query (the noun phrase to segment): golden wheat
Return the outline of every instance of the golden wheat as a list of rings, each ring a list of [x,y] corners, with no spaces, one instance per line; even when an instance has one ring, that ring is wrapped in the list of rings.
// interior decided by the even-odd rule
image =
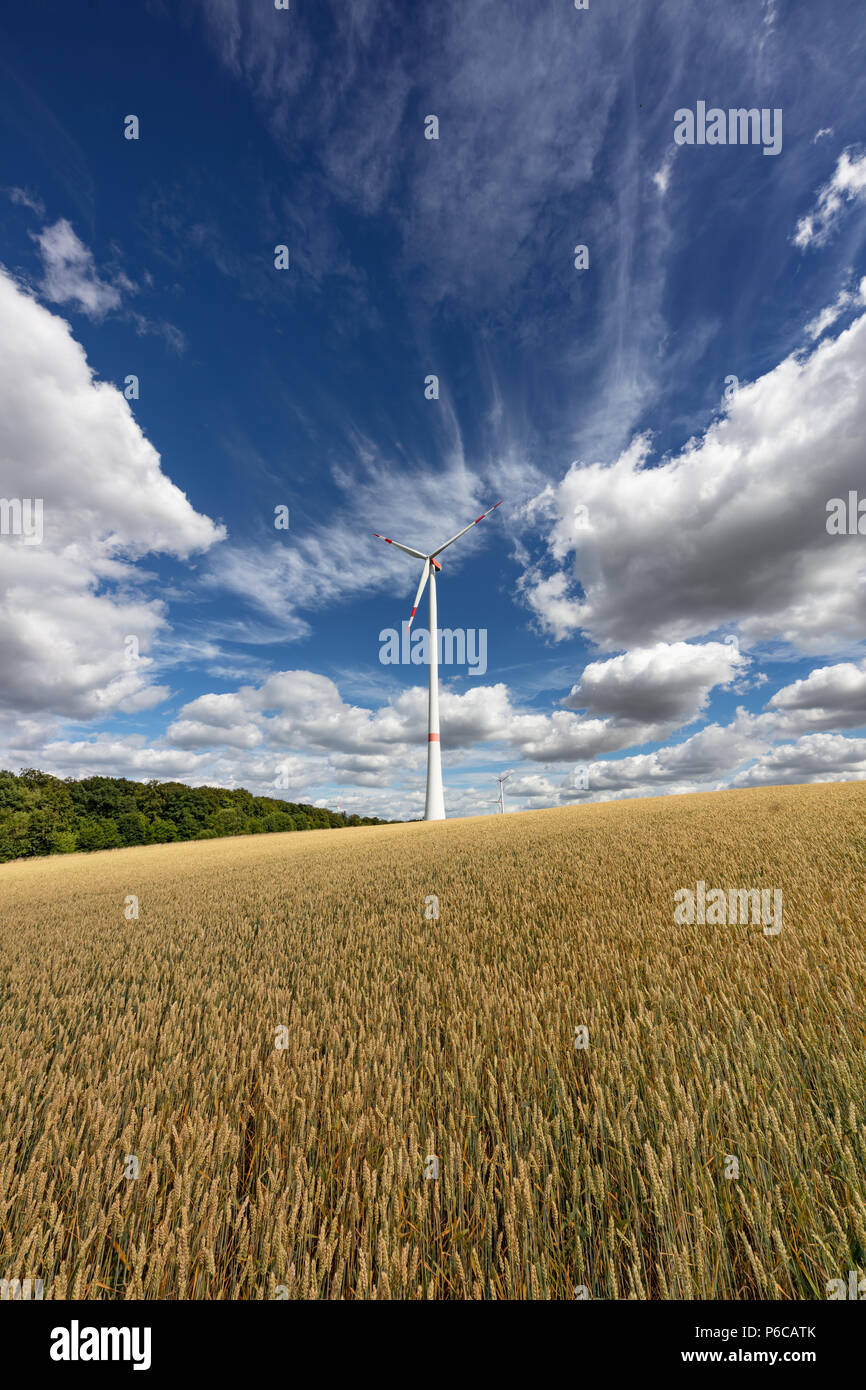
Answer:
[[[849,784],[709,794],[451,822],[166,845],[5,865],[0,870],[0,1278],[42,1278],[47,1298],[574,1298],[663,1298],[826,1297],[826,1283],[866,1264],[866,943],[864,937],[866,786]],[[771,937],[758,926],[674,925],[674,892],[697,883],[783,889],[783,931]]]

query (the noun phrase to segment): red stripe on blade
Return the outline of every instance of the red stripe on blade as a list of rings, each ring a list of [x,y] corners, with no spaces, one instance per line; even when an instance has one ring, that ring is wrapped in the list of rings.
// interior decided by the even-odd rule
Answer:
[[[440,742],[440,733],[430,733],[428,736],[428,742]]]

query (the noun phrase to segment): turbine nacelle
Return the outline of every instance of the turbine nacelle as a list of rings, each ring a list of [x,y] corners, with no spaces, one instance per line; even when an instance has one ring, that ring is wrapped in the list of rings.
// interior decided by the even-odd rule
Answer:
[[[436,557],[473,527],[477,525],[501,505],[501,500],[492,507],[431,553],[427,554],[416,549],[395,541],[378,533],[373,534],[411,557],[424,561],[419,586],[409,620],[409,627],[413,620],[425,588],[432,572],[441,572],[442,567]]]

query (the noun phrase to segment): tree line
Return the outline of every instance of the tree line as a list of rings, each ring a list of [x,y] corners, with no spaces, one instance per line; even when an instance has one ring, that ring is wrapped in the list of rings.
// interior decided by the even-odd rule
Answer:
[[[240,835],[388,824],[384,821],[253,794],[245,789],[229,790],[207,786],[191,787],[181,783],[150,781],[142,783],[114,777],[58,778],[37,769],[24,769],[18,774],[5,770],[0,771],[0,863],[25,857]]]

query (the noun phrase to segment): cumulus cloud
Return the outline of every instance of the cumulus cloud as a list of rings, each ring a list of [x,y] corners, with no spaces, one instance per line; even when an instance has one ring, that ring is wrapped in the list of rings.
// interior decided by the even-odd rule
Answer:
[[[629,680],[653,702],[655,716],[688,719],[701,704],[707,680],[729,678],[741,663],[728,644],[706,644],[708,651],[680,654],[691,675],[682,688],[667,678],[675,659],[669,649],[632,663],[592,662],[579,681],[609,713],[600,719],[562,710],[547,714],[520,709],[503,683],[459,695],[443,689],[441,705],[449,814],[491,813],[497,772],[512,767],[506,793],[512,809],[790,781],[848,779],[863,776],[861,740],[815,734],[774,747],[794,732],[825,729],[828,719],[862,723],[863,667],[847,663],[817,671],[781,690],[760,715],[739,708],[729,723],[712,722],[683,740],[646,753],[626,753],[655,737],[661,726],[633,720]],[[391,818],[417,817],[423,810],[426,692],[421,685],[404,691],[376,711],[344,701],[335,682],[315,672],[299,670],[277,672],[259,683],[222,694],[209,692],[186,704],[165,735],[148,743],[141,737],[103,734],[91,739],[42,741],[38,760],[48,771],[87,773],[111,768],[122,775],[246,787],[261,794],[334,805],[337,795],[349,810]],[[5,743],[22,766],[33,762],[27,739],[44,736],[37,720],[20,727]]]
[[[785,727],[793,730],[797,727],[816,730],[835,728],[857,728],[866,725],[866,659],[858,663],[847,662],[815,669],[805,679],[799,679],[776,692],[768,703],[768,709],[777,711],[785,718]]]
[[[177,747],[219,746],[337,752],[356,758],[360,752],[378,753],[397,745],[421,744],[423,732],[422,690],[403,692],[392,703],[375,712],[346,703],[332,679],[312,671],[299,670],[275,672],[259,686],[246,685],[229,694],[205,694],[186,704],[166,732],[167,741]]]
[[[684,644],[636,653],[632,659],[590,663],[577,686],[603,715],[581,715],[565,709],[546,714],[519,709],[503,682],[458,694],[445,688],[440,695],[444,747],[450,755],[449,773],[458,780],[455,797],[449,792],[450,810],[483,810],[489,800],[486,790],[466,786],[462,770],[465,760],[479,757],[498,769],[500,760],[518,758],[522,763],[508,787],[522,805],[554,804],[583,795],[568,779],[558,781],[548,770],[566,762],[589,762],[606,754],[653,740],[698,716],[714,683],[728,683],[745,662],[730,644],[708,643],[703,650],[691,650]],[[314,672],[298,670],[277,672],[261,683],[222,694],[208,693],[186,704],[166,733],[166,743],[178,749],[251,755],[272,769],[284,754],[318,761],[304,763],[308,775],[336,784],[375,789],[392,784],[390,815],[417,813],[415,797],[422,784],[426,725],[426,690],[420,685],[401,692],[375,711],[345,702],[335,682]],[[586,796],[615,795],[632,788],[636,777],[649,789],[713,775],[730,775],[744,760],[766,749],[773,718],[743,716],[734,730],[703,731],[679,747],[643,758],[593,763],[602,770]],[[531,764],[547,764],[547,771],[531,772]],[[648,704],[640,718],[640,699]]]
[[[551,576],[542,564],[527,568],[522,581],[524,596],[545,629],[557,638],[582,630],[603,648],[624,648],[653,640],[684,641],[736,624],[744,641],[781,640],[808,652],[833,651],[860,639],[866,627],[866,590],[862,549],[826,532],[826,500],[846,493],[862,475],[862,440],[866,431],[866,316],[862,315],[836,337],[825,339],[803,357],[792,355],[755,382],[740,387],[724,415],[674,457],[649,467],[651,440],[640,436],[611,464],[573,465],[561,483],[544,490],[528,514],[553,513],[547,553],[556,568]]]
[[[186,781],[201,770],[203,782],[207,780],[205,770],[210,759],[148,744],[143,735],[130,735],[123,737],[107,734],[101,734],[89,739],[68,740],[58,739],[48,741],[42,748],[42,766],[64,774],[72,770],[77,777],[102,775],[126,776],[132,779],[157,778],[175,780],[182,776]]]
[[[530,773],[508,780],[505,784],[505,790],[506,798],[514,797],[522,801],[530,800],[536,804],[546,803],[555,804],[559,798],[560,789],[552,779],[539,773]]]
[[[30,713],[43,710],[78,719],[119,709],[144,709],[165,697],[166,689],[152,685],[151,643],[165,622],[165,605],[135,591],[139,577],[132,561],[157,551],[184,559],[215,544],[226,532],[198,511],[162,471],[160,457],[137,424],[124,397],[113,385],[97,381],[67,323],[40,304],[4,273],[0,274],[0,492],[6,499],[42,499],[43,533],[41,544],[13,534],[0,536],[0,639],[6,656],[0,670],[0,706]],[[139,660],[135,660],[127,636],[137,637]]]
[[[570,708],[640,723],[671,723],[677,727],[689,723],[706,707],[710,693],[716,686],[729,684],[749,663],[733,644],[716,642],[697,644],[660,642],[649,648],[636,647],[619,656],[588,664],[564,703]]]
[[[840,734],[817,733],[803,736],[794,743],[781,745],[763,754],[748,768],[733,779],[733,786],[758,786],[866,779],[866,739],[851,739]]]
[[[712,643],[701,649],[659,644],[655,649],[588,665],[568,702],[588,704],[602,716],[560,710],[548,715],[516,709],[505,683],[470,688],[463,695],[444,688],[440,695],[444,748],[465,751],[483,743],[506,746],[526,760],[551,763],[588,758],[662,737],[699,716],[714,685],[728,682],[745,661],[728,644]],[[342,754],[356,766],[359,757],[401,759],[423,750],[426,734],[426,690],[420,685],[401,692],[374,712],[345,702],[333,680],[316,673],[302,670],[277,672],[259,686],[245,686],[230,694],[206,694],[185,705],[165,736],[176,747],[286,748]],[[384,764],[376,762],[358,770],[377,773]]]
[[[603,799],[614,794],[647,795],[654,791],[689,790],[701,787],[711,789],[725,784],[733,771],[765,750],[773,723],[764,716],[754,716],[740,709],[729,725],[711,724],[681,742],[649,753],[592,762],[590,769],[589,786],[586,790],[575,786],[573,777],[568,784],[571,796],[587,800]]]

